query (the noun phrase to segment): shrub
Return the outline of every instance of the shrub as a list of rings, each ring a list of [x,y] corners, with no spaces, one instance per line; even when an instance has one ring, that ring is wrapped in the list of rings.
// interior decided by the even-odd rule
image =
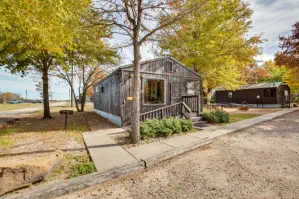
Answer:
[[[156,119],[144,121],[141,125],[140,128],[141,139],[148,138],[150,138],[164,136],[166,137],[172,135],[170,134],[185,132],[192,130],[193,126],[193,125],[192,121],[183,119],[173,118],[164,118],[166,119],[158,120]]]
[[[165,128],[171,130],[171,133],[178,133],[182,132],[182,128],[180,123],[180,119],[174,118],[170,117],[172,118],[166,118],[162,120],[163,124],[163,126],[162,124],[163,128]]]
[[[217,111],[207,112],[203,112],[201,115],[203,119],[204,120],[209,122],[210,123],[224,123],[229,121],[229,114],[227,112],[219,110],[215,110]]]
[[[92,163],[83,163],[81,164],[73,165],[71,169],[71,173],[70,178],[76,177],[78,176],[85,175],[91,173],[96,172],[96,168],[94,164]]]
[[[183,132],[186,132],[192,130],[193,126],[193,124],[191,120],[182,119],[181,122],[181,128]]]

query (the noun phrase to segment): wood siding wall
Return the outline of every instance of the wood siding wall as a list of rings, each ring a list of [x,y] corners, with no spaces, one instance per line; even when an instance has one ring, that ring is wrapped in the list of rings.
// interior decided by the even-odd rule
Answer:
[[[97,84],[94,88],[94,108],[98,110],[113,114],[117,116],[121,116],[121,107],[120,109],[121,101],[120,103],[121,96],[120,98],[121,92],[120,82],[121,78],[121,71],[119,70],[118,72],[113,74]],[[102,93],[96,92],[96,87],[100,87],[98,86],[103,86],[103,91]]]
[[[200,77],[199,77],[191,71],[180,64],[171,59],[162,59],[164,60],[159,60],[141,64],[141,92],[140,90],[141,107],[140,112],[143,113],[161,108],[168,105],[176,103],[182,101],[182,96],[187,94],[187,82],[194,80],[196,89],[195,90],[195,94],[201,95],[200,84]],[[165,82],[165,96],[166,96],[164,105],[147,105],[143,104],[143,81],[145,78],[152,79],[163,79]],[[132,68],[127,68],[123,70],[122,79],[122,94],[121,98],[122,106],[121,104],[122,114],[122,122],[124,126],[130,124],[131,120],[132,101],[126,99],[133,95],[133,90],[132,86],[134,77],[130,76],[134,73],[131,72]],[[167,61],[173,62],[173,71],[171,72],[165,71],[166,67],[165,66]],[[179,93],[174,93],[174,86],[178,86]]]
[[[232,103],[241,104],[245,101],[249,104],[279,104],[279,103],[277,99],[277,95],[272,97],[266,97],[264,91],[270,89],[275,89],[275,92],[277,92],[276,89],[278,88],[263,88],[259,89],[248,89],[232,91],[216,91],[216,103]],[[232,98],[229,98],[228,95],[229,92],[232,92]],[[260,95],[260,99],[258,101],[257,99],[257,95]]]

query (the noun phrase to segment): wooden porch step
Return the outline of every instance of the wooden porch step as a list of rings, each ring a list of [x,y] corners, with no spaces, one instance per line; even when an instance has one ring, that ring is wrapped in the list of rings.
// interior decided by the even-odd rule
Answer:
[[[191,118],[194,117],[198,117],[198,113],[197,113],[191,112],[193,113],[189,113],[189,114]]]
[[[202,119],[202,117],[191,117],[191,120],[194,122],[201,121]]]
[[[209,125],[206,121],[196,121],[198,122],[193,122],[193,124],[194,128],[198,128],[205,127]]]

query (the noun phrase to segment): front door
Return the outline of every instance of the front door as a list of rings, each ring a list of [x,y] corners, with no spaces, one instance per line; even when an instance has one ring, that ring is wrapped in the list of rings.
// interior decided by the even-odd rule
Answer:
[[[171,102],[172,104],[177,103],[181,101],[181,83],[178,81],[173,81],[171,84]]]

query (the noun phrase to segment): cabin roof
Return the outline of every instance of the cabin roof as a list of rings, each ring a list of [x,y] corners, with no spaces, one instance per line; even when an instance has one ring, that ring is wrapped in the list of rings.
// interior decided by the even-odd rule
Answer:
[[[266,82],[257,84],[252,84],[241,86],[239,87],[241,88],[236,90],[241,90],[256,89],[271,88],[276,88],[283,84],[283,82]],[[226,89],[218,89],[215,91],[226,91]]]
[[[189,68],[185,66],[185,65],[173,58],[169,56],[162,56],[164,57],[160,57],[149,60],[143,61],[139,63],[142,64],[149,63],[151,62],[161,60],[167,59],[171,59],[176,62],[178,63],[199,77],[201,78],[203,77]],[[132,64],[125,64],[127,65],[122,65],[110,73],[105,77],[95,84],[97,85],[102,82],[109,77],[117,72],[117,71],[130,68],[134,65]]]
[[[180,62],[172,57],[168,56],[163,56],[161,57],[155,58],[153,59],[140,62],[140,64],[143,64],[152,62],[166,59],[172,59],[173,61],[178,63],[184,67],[188,70],[195,74],[197,76],[201,78],[203,77],[197,73],[184,65],[184,64]],[[119,67],[121,69],[125,69],[130,68],[134,65],[132,64],[126,64],[128,65],[123,65]]]

